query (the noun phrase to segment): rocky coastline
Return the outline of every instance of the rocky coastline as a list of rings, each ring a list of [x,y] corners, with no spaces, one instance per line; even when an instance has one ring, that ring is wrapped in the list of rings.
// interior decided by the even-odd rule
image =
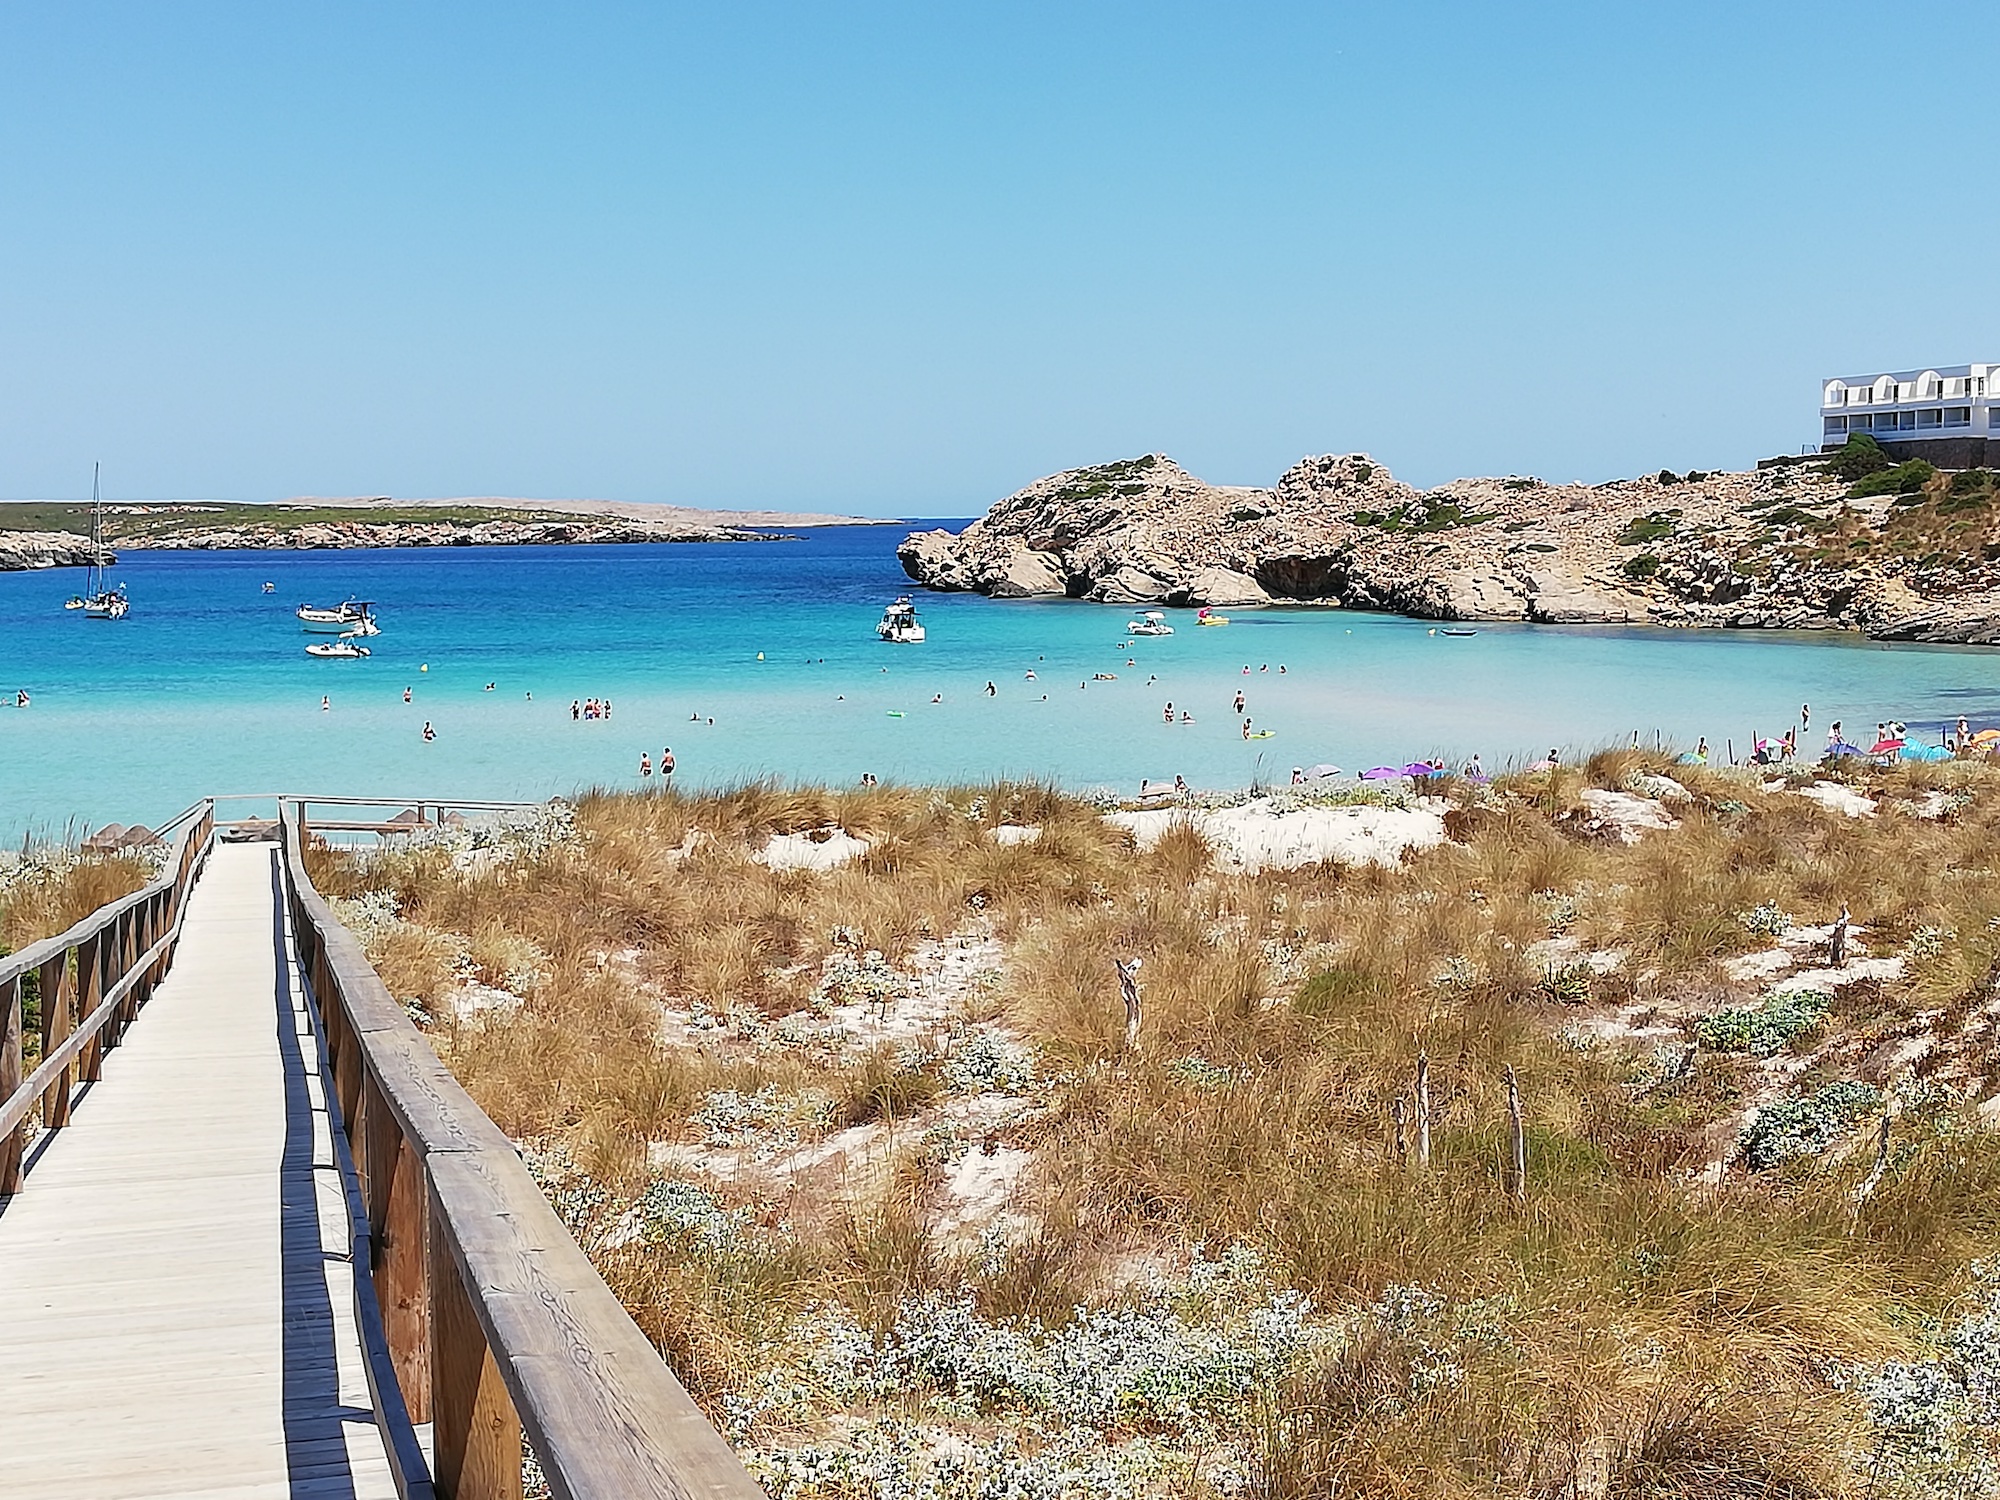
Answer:
[[[0,530],[0,571],[22,571],[73,566],[88,566],[92,560],[92,545],[89,538],[66,532]],[[106,563],[115,560],[107,548],[104,559]]]
[[[759,542],[795,540],[788,534],[736,526],[664,523],[614,517],[580,516],[572,520],[453,522],[351,522],[196,526],[185,529],[120,536],[104,550],[103,562],[114,563],[120,553],[154,550],[315,550],[319,549],[723,542]],[[0,531],[0,572],[90,565],[93,552],[89,538],[62,531]]]
[[[1268,488],[1209,485],[1160,453],[1052,475],[999,502],[962,532],[914,532],[898,548],[905,572],[925,588],[1017,598],[1070,597],[1126,606],[1308,604],[1392,612],[1423,619],[1859,631],[1875,639],[2000,644],[2000,513],[1992,474],[1935,475],[1911,492],[1864,495],[1817,462],[1777,461],[1751,472],[1650,476],[1595,485],[1553,484],[1527,476],[1463,479],[1420,492],[1363,453],[1302,458]]]
[[[330,522],[290,526],[265,524],[195,527],[158,535],[121,537],[118,544],[124,550],[172,549],[184,550],[377,548],[775,541],[795,539],[783,534],[739,527],[653,523],[624,518],[581,518],[560,521],[410,522]]]

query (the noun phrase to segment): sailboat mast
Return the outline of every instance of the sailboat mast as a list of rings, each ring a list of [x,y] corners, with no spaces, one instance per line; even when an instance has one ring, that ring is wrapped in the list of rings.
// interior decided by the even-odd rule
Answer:
[[[101,461],[93,461],[92,539],[92,565],[90,577],[90,593],[93,598],[102,593],[102,557],[103,549],[102,536],[100,480],[101,472]]]

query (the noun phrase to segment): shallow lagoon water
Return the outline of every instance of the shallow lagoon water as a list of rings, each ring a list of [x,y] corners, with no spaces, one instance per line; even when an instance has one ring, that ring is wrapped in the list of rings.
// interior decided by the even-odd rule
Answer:
[[[1810,701],[1814,752],[1836,717],[1857,737],[1892,716],[1931,737],[1962,713],[1981,723],[2000,720],[1993,650],[1882,645],[1843,635],[1482,624],[1475,638],[1443,637],[1422,621],[1325,609],[1235,610],[1228,628],[1195,629],[1190,611],[1169,612],[1177,634],[1124,646],[1124,609],[1073,602],[994,601],[967,595],[916,595],[931,638],[921,648],[883,645],[872,632],[883,603],[910,588],[893,555],[903,527],[813,529],[794,543],[131,554],[116,569],[135,599],[127,621],[88,621],[60,607],[81,581],[76,569],[0,575],[0,690],[28,689],[31,708],[0,708],[0,837],[162,818],[206,792],[538,798],[594,785],[636,786],[639,754],[673,746],[681,783],[707,787],[764,775],[851,785],[864,772],[903,782],[1020,776],[1134,790],[1143,776],[1221,787],[1288,778],[1291,766],[1329,761],[1352,770],[1436,754],[1498,763],[1644,736],[1744,750],[1752,733],[1780,734]],[[383,628],[365,662],[308,659],[293,608],[372,598]],[[1240,687],[1266,740],[1243,742],[1229,700]],[[611,698],[610,721],[571,722],[571,699]],[[1195,713],[1194,725],[1163,724],[1165,700]]]

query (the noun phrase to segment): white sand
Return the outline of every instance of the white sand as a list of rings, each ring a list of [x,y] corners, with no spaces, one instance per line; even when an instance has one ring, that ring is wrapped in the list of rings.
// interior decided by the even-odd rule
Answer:
[[[1609,830],[1625,845],[1636,844],[1646,832],[1676,828],[1679,822],[1669,814],[1662,802],[1630,793],[1592,788],[1583,791],[1581,797],[1594,822]]]
[[[1215,811],[1147,810],[1107,814],[1107,821],[1131,831],[1142,849],[1153,846],[1175,824],[1188,823],[1214,847],[1217,866],[1252,874],[1267,868],[1294,869],[1324,861],[1391,866],[1399,862],[1405,851],[1429,849],[1445,841],[1443,810],[1448,805],[1434,798],[1405,809],[1361,805],[1274,811],[1269,801],[1260,799],[1243,806]]]
[[[1794,794],[1817,802],[1831,810],[1856,818],[1874,816],[1876,809],[1876,803],[1852,789],[1838,783],[1821,781],[1798,791]]]
[[[975,1147],[948,1170],[943,1185],[947,1200],[933,1227],[934,1236],[941,1242],[970,1240],[1009,1207],[1017,1186],[1033,1162],[1032,1152],[1002,1145],[988,1152]]]
[[[1017,825],[1003,824],[995,827],[992,832],[993,841],[1002,846],[1015,846],[1039,840],[1041,828],[1035,825]]]
[[[851,836],[845,830],[835,827],[799,834],[773,835],[761,850],[752,855],[752,859],[775,870],[804,870],[824,871],[839,867],[866,854],[870,847],[868,841]]]

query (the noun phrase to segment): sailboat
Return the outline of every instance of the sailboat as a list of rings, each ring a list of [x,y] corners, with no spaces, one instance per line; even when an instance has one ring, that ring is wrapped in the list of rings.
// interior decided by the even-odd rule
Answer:
[[[108,588],[105,583],[103,562],[106,551],[103,538],[100,480],[101,465],[93,464],[92,532],[92,558],[85,594],[67,600],[64,608],[80,610],[89,618],[122,619],[127,616],[130,606],[123,584]]]

